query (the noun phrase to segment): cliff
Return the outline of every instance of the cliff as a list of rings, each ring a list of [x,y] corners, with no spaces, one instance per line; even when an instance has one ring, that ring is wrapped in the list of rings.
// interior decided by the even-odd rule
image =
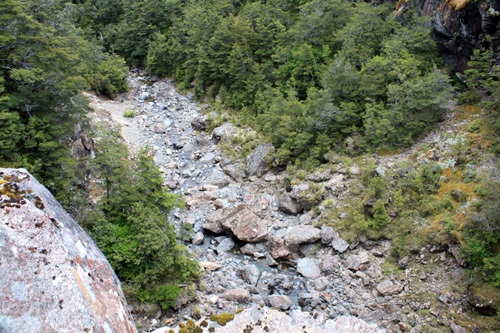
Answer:
[[[401,17],[407,13],[411,12],[413,7],[422,14],[432,18],[433,32],[433,37],[440,49],[440,53],[445,63],[452,66],[455,71],[462,71],[466,69],[466,65],[475,48],[483,48],[488,46],[485,36],[489,35],[493,37],[493,48],[498,59],[500,48],[500,2],[492,0],[470,1],[472,0],[400,0],[397,5],[396,14]]]
[[[120,282],[104,256],[84,230],[69,216],[48,190],[24,169],[0,169],[0,280],[2,284],[0,291],[0,332],[7,332],[136,332],[135,326],[122,292]]]

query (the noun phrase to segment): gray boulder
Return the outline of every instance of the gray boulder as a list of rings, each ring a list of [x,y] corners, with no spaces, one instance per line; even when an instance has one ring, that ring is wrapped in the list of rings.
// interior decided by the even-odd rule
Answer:
[[[289,228],[285,237],[285,240],[288,245],[298,245],[304,243],[311,243],[316,241],[320,239],[320,229],[314,227],[310,225],[300,225]]]
[[[319,268],[316,260],[311,258],[302,258],[298,260],[297,265],[297,271],[302,275],[307,278],[314,279],[318,278],[321,274],[321,272],[320,268]]]
[[[212,134],[214,139],[217,141],[221,140],[222,138],[231,136],[234,132],[234,126],[230,123],[224,123],[224,124],[214,129]]]
[[[296,215],[302,211],[303,209],[294,198],[293,198],[288,194],[284,194],[278,197],[277,204],[278,202],[278,208],[282,211],[288,214]]]
[[[49,191],[24,169],[0,169],[0,242],[0,280],[2,284],[0,291],[0,332],[36,332],[45,331],[62,332],[66,331],[137,332],[122,291],[120,282],[106,259],[89,236],[85,232],[58,203]]]
[[[238,270],[238,275],[246,282],[252,285],[256,285],[257,282],[259,277],[260,273],[259,269],[254,265],[246,265],[244,266]]]
[[[238,182],[243,182],[243,180],[246,176],[243,166],[239,163],[235,162],[231,162],[230,160],[225,159],[221,161],[220,165],[223,171],[229,176],[233,179]]]
[[[331,245],[334,249],[340,253],[343,253],[348,249],[349,245],[346,241],[341,238],[337,232],[334,232],[333,239],[331,243]]]
[[[269,156],[272,152],[274,150],[274,146],[270,143],[263,143],[256,148],[247,156],[246,161],[246,171],[249,176],[253,176],[255,175],[259,177],[265,173],[270,170]]]
[[[358,255],[352,255],[348,257],[345,264],[348,269],[355,271],[362,269],[362,265],[369,263],[369,258],[367,253],[363,252]]]
[[[229,290],[225,292],[222,296],[223,298],[227,300],[232,301],[239,303],[248,303],[250,300],[250,293],[246,290],[242,288],[237,288],[235,289]]]

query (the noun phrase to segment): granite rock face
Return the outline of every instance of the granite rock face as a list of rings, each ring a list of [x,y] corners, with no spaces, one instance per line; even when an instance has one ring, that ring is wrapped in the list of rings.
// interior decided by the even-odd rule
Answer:
[[[137,332],[122,292],[120,282],[104,256],[91,239],[60,205],[45,187],[24,169],[0,169],[0,280],[2,284],[0,291],[0,332]]]

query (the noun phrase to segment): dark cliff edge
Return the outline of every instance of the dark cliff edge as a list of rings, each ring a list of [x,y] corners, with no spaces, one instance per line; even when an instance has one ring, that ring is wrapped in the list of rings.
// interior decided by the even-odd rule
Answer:
[[[64,331],[85,332],[137,332],[122,292],[120,282],[104,256],[92,240],[61,206],[46,188],[24,169],[0,169],[0,279],[2,286],[0,290],[0,332],[60,332]]]
[[[434,39],[438,45],[440,53],[446,65],[452,66],[453,70],[460,72],[464,71],[467,67],[467,63],[476,48],[482,49],[490,46],[486,39],[487,34],[493,37],[492,45],[497,60],[500,55],[500,2],[492,0],[484,0],[480,1],[468,0],[400,0],[396,7],[396,15],[402,16],[409,12],[413,8],[421,14],[432,18],[433,34]]]

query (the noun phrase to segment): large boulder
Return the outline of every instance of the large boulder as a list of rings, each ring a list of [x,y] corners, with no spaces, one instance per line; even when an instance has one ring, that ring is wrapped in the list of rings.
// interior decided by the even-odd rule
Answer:
[[[255,213],[253,213],[246,204],[240,204],[233,208],[226,208],[221,210],[221,222],[223,227],[232,231],[233,233],[239,240],[247,242],[259,242],[265,240],[268,234],[266,222],[258,217]]]
[[[260,177],[270,169],[269,157],[270,153],[274,150],[274,146],[270,143],[263,143],[256,148],[247,156],[246,161],[246,166],[247,174],[250,176],[256,175],[256,176]]]
[[[46,188],[24,169],[0,169],[0,280],[2,284],[0,291],[0,332],[63,332],[67,331],[78,332],[137,332],[122,291],[120,282],[106,259],[89,236],[85,232],[65,211]]]
[[[305,243],[311,243],[316,241],[321,238],[321,233],[319,229],[310,225],[300,225],[289,228],[285,237],[285,240],[288,245],[297,245]]]

